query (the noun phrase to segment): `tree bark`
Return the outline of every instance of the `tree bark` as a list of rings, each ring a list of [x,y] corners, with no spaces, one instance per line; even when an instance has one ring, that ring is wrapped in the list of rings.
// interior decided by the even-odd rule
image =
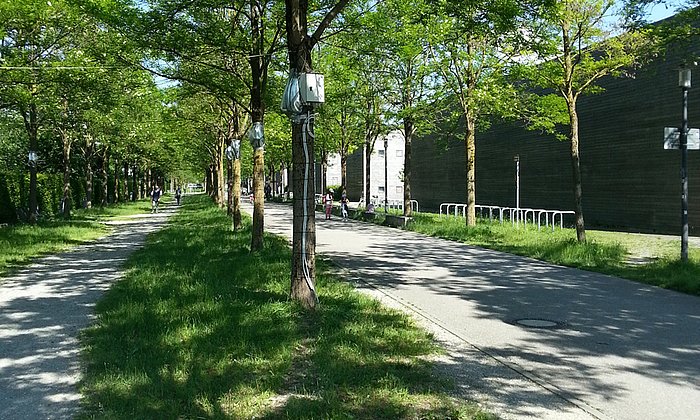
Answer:
[[[38,204],[38,190],[37,186],[38,182],[38,162],[34,161],[29,163],[29,173],[30,177],[29,184],[29,210],[28,219],[31,224],[35,224],[37,221],[39,211]],[[29,148],[30,152],[38,153],[38,117],[35,103],[31,103],[28,108],[27,112],[23,113],[25,124],[29,139]],[[33,86],[32,91],[36,90]]]
[[[253,229],[251,241],[251,251],[257,251],[262,250],[264,243],[264,170],[264,151],[261,147],[254,151],[253,180],[254,203],[253,220]]]
[[[411,195],[411,161],[412,139],[414,131],[414,125],[411,118],[405,117],[404,122],[405,150],[404,153],[404,186],[403,197],[404,205],[403,212],[404,216],[409,217],[412,215]],[[389,151],[385,150],[385,155]]]
[[[315,286],[315,246],[316,242],[315,217],[315,203],[313,147],[314,147],[313,137],[307,135],[305,144],[302,136],[302,126],[294,123],[292,134],[293,141],[292,145],[293,159],[292,167],[293,179],[293,247],[291,293],[292,299],[299,301],[305,308],[315,308],[317,301]]]
[[[233,224],[234,230],[239,230],[242,224],[241,211],[241,203],[240,205],[241,197],[241,163],[240,159],[235,159],[233,163],[232,193],[233,199]]]
[[[250,89],[252,122],[254,128],[257,123],[264,125],[265,105],[263,101],[263,97],[266,80],[267,64],[263,58],[264,49],[263,45],[264,39],[262,32],[262,7],[257,0],[253,0],[250,5],[251,23],[251,32],[253,47],[253,53],[248,60],[251,70],[251,85]],[[253,213],[253,228],[251,242],[251,251],[257,251],[262,249],[264,244],[264,178],[265,164],[263,147],[254,146],[253,173],[254,206]]]
[[[467,111],[465,114],[466,124],[465,140],[466,158],[466,194],[467,198],[466,221],[466,226],[476,226],[476,215],[475,208],[476,204],[475,189],[475,157],[476,153],[475,146],[475,122],[471,112]]]
[[[365,162],[365,206],[367,207],[371,200],[371,156],[372,150],[370,147],[369,142],[365,142],[365,157],[364,155]]]
[[[127,160],[123,160],[123,172],[122,195],[122,200],[127,203],[130,199],[129,190],[129,179],[128,175],[129,169],[129,165]]]
[[[112,160],[114,160],[114,171],[113,188],[114,192],[113,197],[113,203],[118,203],[120,200],[120,175],[119,177],[120,169],[119,159],[116,157]]]
[[[573,177],[573,183],[574,191],[576,227],[577,238],[578,242],[586,242],[586,236],[583,211],[582,198],[582,182],[580,166],[578,118],[576,109],[575,98],[571,98],[571,103],[567,98],[570,122],[571,158]]]
[[[101,172],[101,180],[102,196],[100,202],[100,206],[102,207],[106,206],[109,201],[108,194],[108,179],[109,157],[109,150],[105,149],[103,153],[102,159]]]
[[[135,163],[132,169],[132,192],[131,201],[136,201],[137,199],[139,189],[138,182],[138,169]]]
[[[70,176],[71,170],[70,163],[71,141],[67,132],[61,130],[62,147],[63,155],[63,188],[62,207],[61,209],[63,217],[67,219],[70,218],[71,212],[71,197]]]
[[[315,238],[314,161],[312,108],[307,105],[302,109],[302,113],[292,120],[292,155],[294,176],[293,181],[294,204],[293,211],[293,248],[291,282],[291,297],[307,308],[315,308],[318,300],[315,288]],[[349,0],[339,0],[320,22],[311,37],[307,32],[308,0],[285,0],[287,43],[289,58],[289,68],[299,74],[312,71],[311,50],[325,30]]]

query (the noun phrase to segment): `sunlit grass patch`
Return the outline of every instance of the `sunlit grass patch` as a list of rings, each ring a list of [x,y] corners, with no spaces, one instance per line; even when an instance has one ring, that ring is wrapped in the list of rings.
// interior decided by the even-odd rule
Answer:
[[[136,252],[129,261],[126,277],[117,283],[98,306],[98,322],[82,335],[86,372],[81,387],[84,396],[82,418],[235,418],[479,418],[481,411],[448,397],[453,383],[435,375],[428,357],[440,351],[430,336],[415,326],[409,318],[357,293],[351,286],[338,280],[322,261],[318,261],[317,287],[321,306],[309,313],[288,298],[291,256],[287,240],[267,235],[263,251],[250,253],[250,221],[246,219],[243,230],[232,233],[227,216],[202,198],[190,201],[165,229],[150,236],[145,248]]]
[[[92,222],[88,223],[62,220],[41,222],[35,225],[23,225],[9,226],[0,228],[0,275],[7,273],[10,268],[29,263],[38,256],[59,252],[81,243],[96,239],[107,234],[109,230],[104,225]]]
[[[544,261],[618,276],[686,293],[700,295],[700,249],[690,249],[688,264],[682,264],[679,260],[679,242],[638,236],[617,232],[587,231],[587,242],[579,243],[576,239],[576,232],[572,229],[539,229],[534,226],[514,226],[510,223],[503,224],[480,219],[475,227],[467,227],[464,218],[423,213],[415,214],[415,222],[409,225],[408,229],[429,235],[458,241],[469,244],[534,258]],[[645,257],[641,262],[630,264],[630,257],[641,252]]]

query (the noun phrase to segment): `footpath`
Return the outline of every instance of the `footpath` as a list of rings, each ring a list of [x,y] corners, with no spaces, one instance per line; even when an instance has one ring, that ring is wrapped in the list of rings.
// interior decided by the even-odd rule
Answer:
[[[410,313],[443,344],[446,354],[437,360],[437,368],[455,379],[461,396],[484,403],[485,407],[505,419],[700,419],[700,298],[644,285],[610,276],[547,264],[535,260],[370,224],[334,218],[327,222],[317,213],[317,258],[328,257],[341,267],[347,279],[387,304]],[[266,203],[265,230],[292,238],[292,214],[289,206]]]
[[[78,412],[80,395],[76,389],[80,376],[78,333],[93,321],[94,305],[121,275],[121,266],[131,253],[144,244],[147,235],[161,228],[174,209],[163,207],[162,213],[154,214],[143,214],[117,221],[107,222],[115,228],[113,233],[95,242],[79,246],[67,252],[42,258],[1,281],[0,288],[0,419],[70,419]]]

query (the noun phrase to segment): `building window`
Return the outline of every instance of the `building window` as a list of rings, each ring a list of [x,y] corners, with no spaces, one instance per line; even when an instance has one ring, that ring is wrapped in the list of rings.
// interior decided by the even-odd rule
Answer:
[[[378,156],[380,157],[384,157],[385,153],[385,150],[381,149],[379,150],[378,151]]]
[[[396,186],[396,193],[399,195],[403,194],[403,187],[401,186]]]
[[[396,153],[396,157],[403,157],[403,150],[397,150]]]
[[[378,192],[380,193],[384,193],[385,190],[383,186],[379,186],[378,188]]]

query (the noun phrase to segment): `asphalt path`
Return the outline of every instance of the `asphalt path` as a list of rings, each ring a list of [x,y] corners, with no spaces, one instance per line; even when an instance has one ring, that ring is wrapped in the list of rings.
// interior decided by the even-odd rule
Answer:
[[[317,255],[330,258],[342,268],[346,278],[388,304],[409,312],[445,346],[447,354],[437,360],[438,368],[454,377],[462,396],[475,399],[506,419],[700,419],[700,298],[648,286],[610,276],[547,264],[535,260],[370,224],[336,219],[327,221],[317,212]],[[291,207],[266,202],[265,217],[266,230],[292,238]],[[538,327],[554,324],[554,328],[537,328],[520,325],[524,318]]]
[[[110,222],[114,227],[113,233],[95,242],[79,246],[67,252],[42,258],[8,277],[0,279],[0,420],[69,419],[78,412],[80,397],[77,387],[80,376],[80,352],[78,333],[94,320],[93,311],[96,302],[122,274],[121,267],[129,255],[144,243],[147,234],[160,228],[173,210],[165,208],[161,213],[137,215],[124,220]]]

